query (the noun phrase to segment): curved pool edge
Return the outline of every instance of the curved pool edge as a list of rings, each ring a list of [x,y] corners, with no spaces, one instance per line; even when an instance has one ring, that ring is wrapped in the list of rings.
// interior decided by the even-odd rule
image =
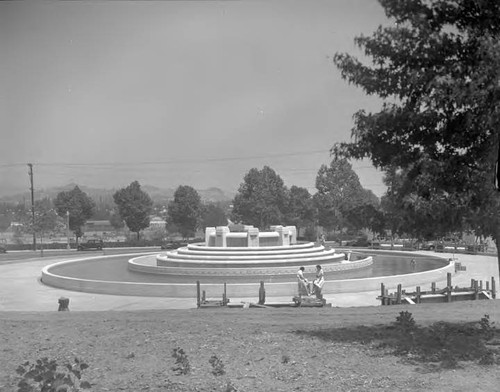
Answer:
[[[178,267],[175,263],[171,266],[165,265],[157,265],[150,260],[151,255],[146,255],[133,258],[128,260],[127,268],[131,271],[149,274],[161,274],[177,276],[193,276],[194,279],[206,276],[219,276],[221,280],[225,278],[230,279],[235,276],[244,276],[249,278],[267,276],[276,276],[291,275],[295,281],[298,265],[309,266],[306,264],[301,264],[295,265],[292,263],[288,266],[283,266],[281,262],[271,266],[260,263],[258,267],[238,267],[215,268],[209,264],[205,267],[197,266],[196,268],[192,267]],[[363,259],[351,261],[345,261],[344,254],[337,254],[333,262],[325,263],[321,263],[324,273],[335,273],[365,268],[373,265],[373,256],[367,256]]]
[[[133,296],[179,298],[196,298],[196,280],[191,283],[152,283],[104,281],[72,278],[54,274],[49,271],[52,267],[91,259],[115,257],[117,255],[110,255],[61,261],[47,266],[42,269],[41,282],[49,286],[67,290],[100,294]],[[326,281],[323,290],[323,295],[356,293],[374,291],[379,290],[382,282],[387,289],[395,289],[399,283],[405,287],[420,286],[434,282],[446,281],[447,273],[455,274],[455,263],[452,259],[446,266],[432,270],[409,274],[367,278]],[[229,283],[226,286],[228,298],[249,297],[258,297],[260,282],[251,283]],[[287,282],[265,283],[266,297],[276,297],[293,296],[297,289],[297,281]],[[212,296],[221,294],[223,289],[223,281],[219,284],[203,284],[202,288]]]

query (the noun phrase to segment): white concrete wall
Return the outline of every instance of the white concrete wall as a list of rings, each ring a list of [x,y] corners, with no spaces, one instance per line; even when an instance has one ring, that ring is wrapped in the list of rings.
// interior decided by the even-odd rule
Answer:
[[[50,271],[51,267],[67,263],[82,261],[83,259],[55,263],[42,269],[42,283],[64,289],[78,291],[91,292],[103,294],[113,294],[141,296],[185,298],[196,298],[196,282],[194,277],[192,284],[179,284],[120,282],[102,281],[70,278],[56,275]],[[384,283],[386,287],[391,290],[396,288],[399,283],[407,288],[445,280],[448,272],[454,273],[454,262],[450,262],[447,266],[434,270],[411,274],[372,278],[326,281],[323,290],[324,295],[340,293],[357,293],[365,291],[375,291],[380,289],[380,284]],[[260,281],[253,283],[227,283],[227,297],[258,297],[258,293]],[[273,297],[294,296],[298,285],[294,278],[292,282],[278,283],[265,283],[266,294],[268,298]],[[217,292],[222,293],[223,282],[219,284],[202,284],[202,290],[206,290],[210,296],[214,296]]]

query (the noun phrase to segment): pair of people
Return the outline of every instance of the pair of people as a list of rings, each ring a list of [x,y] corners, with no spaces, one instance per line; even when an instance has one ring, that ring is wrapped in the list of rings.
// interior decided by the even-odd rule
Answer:
[[[320,265],[316,265],[316,277],[313,281],[311,285],[307,278],[304,275],[305,267],[300,267],[298,273],[297,271],[297,275],[299,286],[299,295],[305,295],[309,296],[315,294],[317,298],[322,298],[321,292],[324,284],[324,273]]]

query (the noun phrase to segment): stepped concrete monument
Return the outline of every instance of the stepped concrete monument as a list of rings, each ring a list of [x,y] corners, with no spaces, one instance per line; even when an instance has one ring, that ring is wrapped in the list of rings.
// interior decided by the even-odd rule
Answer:
[[[341,271],[350,269],[363,268],[371,265],[373,261],[370,257],[359,260],[347,261],[345,253],[336,253],[334,249],[330,249],[312,242],[298,243],[296,226],[285,226],[277,225],[270,227],[270,231],[262,231],[252,226],[244,226],[238,231],[232,231],[229,226],[208,227],[205,232],[205,242],[186,246],[178,249],[157,255],[157,273],[184,275],[190,275],[199,277],[209,275],[225,277],[236,276],[245,276],[259,278],[288,275],[294,277],[299,266],[314,267],[319,264],[325,272]]]

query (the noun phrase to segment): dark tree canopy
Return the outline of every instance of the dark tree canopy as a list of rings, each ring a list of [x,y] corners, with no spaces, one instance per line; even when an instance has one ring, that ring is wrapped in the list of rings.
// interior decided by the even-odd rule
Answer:
[[[335,229],[343,229],[348,224],[345,218],[346,212],[358,205],[363,204],[367,194],[361,185],[358,177],[347,159],[333,159],[329,166],[322,165],[318,172],[316,179],[316,184],[317,192],[314,196],[314,201],[318,211],[318,223],[328,230]]]
[[[125,224],[123,220],[118,211],[111,213],[109,220],[110,224],[112,225],[114,229],[118,230],[124,228]]]
[[[370,157],[376,166],[384,168],[390,166],[408,167],[412,163],[423,161],[437,170],[451,170],[455,167],[472,166],[477,167],[483,163],[491,164],[491,156],[483,153],[490,151],[496,134],[492,125],[498,123],[496,104],[499,98],[498,74],[499,44],[493,41],[498,35],[500,22],[500,1],[476,1],[464,0],[423,2],[411,0],[381,0],[387,15],[396,22],[389,27],[381,27],[370,37],[361,36],[356,39],[356,43],[373,62],[369,66],[347,54],[336,54],[334,60],[346,80],[364,89],[367,94],[374,94],[387,99],[379,113],[368,113],[362,110],[355,114],[354,142],[337,145],[333,151],[356,158]],[[477,162],[470,162],[471,155],[481,159]]]
[[[420,239],[433,239],[446,236],[449,232],[460,231],[463,225],[462,217],[466,212],[466,205],[449,204],[448,199],[438,192],[431,192],[424,198],[413,191],[414,183],[407,180],[406,170],[387,170],[385,180],[389,186],[389,190],[382,198],[382,207],[385,213],[387,222],[391,231],[400,235],[407,234]],[[416,181],[423,183],[428,176],[425,172]]]
[[[0,204],[0,232],[1,232],[5,230],[10,226],[14,216],[15,204],[11,203],[3,202],[1,203]]]
[[[60,192],[54,201],[54,206],[58,215],[66,219],[66,214],[69,210],[69,224],[70,230],[74,232],[77,240],[84,234],[82,229],[88,219],[92,218],[95,205],[94,201],[84,192],[76,185],[73,190]]]
[[[137,234],[137,239],[139,239],[140,231],[148,227],[150,223],[150,215],[152,211],[153,202],[148,194],[142,190],[138,181],[134,181],[128,186],[117,191],[113,196],[115,202],[117,206],[119,214],[129,229],[131,231]]]
[[[363,62],[348,54],[337,53],[333,59],[344,79],[371,94],[381,97],[384,102],[379,112],[369,113],[361,109],[354,116],[353,142],[336,144],[332,149],[333,155],[351,158],[370,158],[375,165],[383,170],[402,173],[395,183],[389,183],[389,195],[397,205],[421,220],[427,216],[427,222],[442,218],[451,229],[469,228],[486,235],[492,235],[498,245],[499,233],[499,200],[493,186],[494,168],[498,153],[500,119],[500,2],[496,0],[379,0],[392,23],[367,36],[359,36],[355,41],[370,61]]]
[[[285,223],[288,225],[292,225],[296,227],[298,233],[300,233],[300,229],[313,226],[316,218],[316,211],[312,197],[307,189],[293,185],[288,192],[288,203],[285,215]]]
[[[201,228],[221,226],[224,226],[228,224],[226,213],[227,208],[221,203],[215,203],[211,202],[202,205],[201,211],[201,215],[200,224]]]
[[[252,225],[261,229],[265,229],[274,224],[282,224],[284,220],[284,215],[287,203],[287,190],[281,177],[270,167],[264,166],[262,170],[253,168],[245,175],[243,183],[240,186],[238,192],[233,201],[233,206],[232,217],[234,221]]]
[[[24,231],[31,234],[35,234],[40,240],[40,244],[42,244],[45,234],[55,229],[59,225],[58,216],[50,199],[46,198],[35,201],[34,209],[35,211],[34,220],[30,209],[20,210],[18,216],[19,220],[22,224]]]
[[[378,208],[372,204],[361,204],[354,206],[344,213],[345,216],[348,222],[348,227],[357,230],[364,229],[368,229],[375,233],[382,234],[386,228],[386,224],[383,212]]]
[[[189,186],[179,186],[174,194],[174,200],[169,203],[168,208],[169,224],[174,225],[184,238],[193,237],[198,227],[202,206],[200,197],[197,191],[193,188]]]

